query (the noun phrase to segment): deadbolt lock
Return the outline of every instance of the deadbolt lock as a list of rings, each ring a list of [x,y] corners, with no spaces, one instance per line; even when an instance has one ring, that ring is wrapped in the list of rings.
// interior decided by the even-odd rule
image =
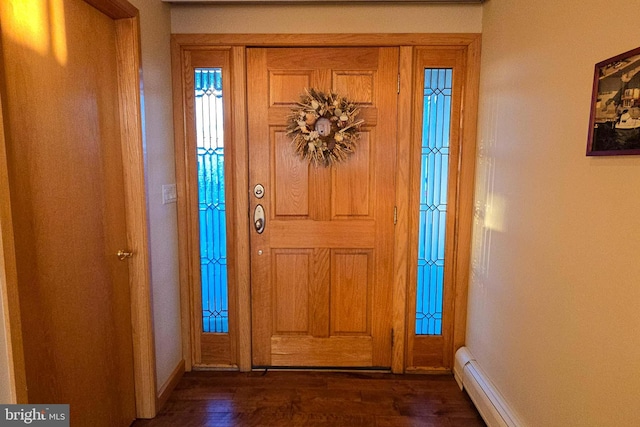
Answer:
[[[261,184],[256,184],[253,190],[254,194],[254,196],[258,199],[262,199],[264,196],[265,190],[263,185]]]

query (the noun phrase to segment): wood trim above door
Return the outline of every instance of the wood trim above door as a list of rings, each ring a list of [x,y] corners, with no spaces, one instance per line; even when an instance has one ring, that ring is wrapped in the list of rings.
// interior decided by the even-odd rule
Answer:
[[[458,46],[463,47],[471,45],[480,40],[481,35],[476,33],[397,33],[383,34],[379,33],[361,34],[350,34],[172,34],[172,41],[181,46],[231,46],[235,45],[244,46],[265,46],[276,47],[289,46],[304,47],[318,46],[322,47],[329,46],[375,46],[379,47],[394,46]]]
[[[237,289],[238,324],[238,370],[245,371],[251,370],[251,338],[249,268],[248,172],[246,117],[245,47],[259,47],[400,46],[399,70],[398,129],[398,153],[396,175],[396,186],[407,189],[412,178],[411,155],[413,144],[413,74],[415,47],[434,47],[464,51],[466,65],[462,100],[460,176],[465,182],[458,190],[459,227],[456,240],[461,242],[455,259],[457,284],[454,303],[463,309],[455,311],[451,360],[456,349],[464,343],[466,323],[466,304],[469,269],[475,155],[480,45],[481,35],[473,33],[422,34],[173,34],[171,39],[174,100],[174,111],[180,240],[180,275],[182,302],[183,334],[186,370],[191,370],[193,359],[191,352],[193,335],[189,323],[191,310],[189,294],[191,275],[189,268],[191,261],[190,246],[186,240],[184,193],[186,189],[185,150],[185,129],[181,61],[184,50],[232,49],[234,87],[233,126],[233,143],[238,150],[234,165],[235,169],[237,213],[235,219],[240,229],[235,233],[237,248],[235,253]],[[406,313],[407,309],[407,282],[413,263],[407,262],[407,252],[411,239],[409,227],[410,209],[409,192],[399,190],[396,196],[397,218],[394,256],[393,331],[392,370],[395,374],[404,372],[407,347]]]

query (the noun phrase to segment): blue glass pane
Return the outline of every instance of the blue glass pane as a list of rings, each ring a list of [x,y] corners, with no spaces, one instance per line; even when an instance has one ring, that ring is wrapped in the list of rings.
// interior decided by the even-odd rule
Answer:
[[[424,74],[422,145],[421,156],[421,175],[418,255],[416,317],[416,335],[442,335],[442,322],[444,283],[444,269],[448,174],[452,84],[452,69],[425,69]]]
[[[202,300],[203,332],[228,333],[228,301],[226,235],[224,169],[223,101],[222,86],[222,70],[217,68],[195,70],[195,105],[199,203],[200,245]]]

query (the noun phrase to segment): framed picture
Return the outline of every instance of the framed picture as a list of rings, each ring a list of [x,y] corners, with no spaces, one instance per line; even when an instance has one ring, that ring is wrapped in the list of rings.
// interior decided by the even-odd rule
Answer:
[[[621,155],[640,154],[640,47],[596,64],[595,68],[591,107],[589,135],[587,147],[587,155]]]

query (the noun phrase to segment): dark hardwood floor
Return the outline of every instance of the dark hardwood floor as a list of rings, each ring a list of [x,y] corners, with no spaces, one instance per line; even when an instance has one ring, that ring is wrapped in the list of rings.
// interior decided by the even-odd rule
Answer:
[[[415,426],[472,427],[485,425],[466,393],[460,391],[451,375],[402,375],[362,373],[298,372],[269,371],[248,373],[226,372],[191,372],[184,375],[161,412],[153,420],[137,420],[131,427],[264,426],[343,426],[350,427]]]

